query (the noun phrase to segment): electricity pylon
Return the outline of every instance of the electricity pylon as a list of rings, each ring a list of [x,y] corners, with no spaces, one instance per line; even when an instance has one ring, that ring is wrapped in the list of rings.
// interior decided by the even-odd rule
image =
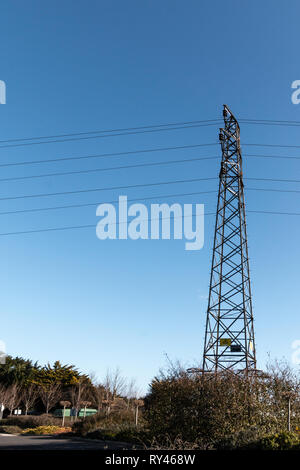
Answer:
[[[221,128],[219,136],[222,152],[221,170],[219,176],[219,187],[212,262],[203,359],[203,372],[216,372],[229,369],[237,372],[244,371],[256,371],[256,360],[252,306],[247,238],[245,212],[244,191],[240,142],[240,130],[238,122],[228,107],[224,105],[223,115],[225,126]]]

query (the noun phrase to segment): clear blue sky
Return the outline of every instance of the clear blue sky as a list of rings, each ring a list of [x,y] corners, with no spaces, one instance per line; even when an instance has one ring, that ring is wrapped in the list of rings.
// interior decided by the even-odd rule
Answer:
[[[299,78],[299,1],[213,1],[209,2],[168,0],[60,1],[19,1],[1,3],[1,57],[0,78],[7,84],[7,105],[0,105],[0,140],[221,117],[222,103],[227,103],[239,118],[300,120],[300,107],[291,103],[291,82]],[[164,353],[187,364],[200,361],[202,353],[214,219],[206,216],[204,248],[198,252],[185,252],[183,241],[98,241],[94,229],[0,237],[0,289],[1,339],[6,342],[8,353],[44,362],[57,360],[74,364],[86,372],[94,371],[101,379],[107,367],[119,366],[126,376],[136,378],[143,389],[165,361]],[[290,358],[292,341],[300,338],[299,305],[299,217],[247,214],[256,336],[259,366],[263,367],[269,356]],[[218,125],[187,130],[0,149],[0,162],[5,163],[170,146],[218,142]],[[156,167],[1,183],[0,198],[13,196],[219,175],[219,160]],[[219,146],[193,150],[68,162],[1,168],[1,178],[118,165],[129,163],[220,155]],[[0,216],[0,233],[71,225],[96,224],[95,206],[85,208]],[[0,212],[88,202],[106,202],[118,198],[119,190],[35,199],[0,200]],[[242,144],[253,143],[300,145],[300,128],[245,125],[241,126]],[[244,174],[249,177],[298,178],[300,161],[252,158],[244,156]],[[299,212],[299,195],[291,193],[274,193],[246,191],[247,209]],[[217,181],[127,190],[129,199],[217,189]],[[300,149],[244,147],[243,153],[300,156]],[[215,211],[216,194],[168,199],[175,202],[204,203],[206,212]],[[299,184],[249,182],[245,186],[300,189]]]

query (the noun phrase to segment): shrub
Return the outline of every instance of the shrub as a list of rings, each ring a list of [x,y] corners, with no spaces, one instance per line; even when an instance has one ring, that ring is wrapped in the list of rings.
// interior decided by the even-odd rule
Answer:
[[[255,426],[254,427],[250,427],[240,431],[227,436],[215,443],[215,447],[219,450],[232,450],[238,448],[243,448],[253,444],[259,440],[261,436],[261,429]]]
[[[67,428],[53,425],[50,425],[46,426],[40,426],[32,428],[29,428],[22,431],[22,434],[27,435],[54,435],[71,432],[71,428]]]
[[[5,419],[1,420],[1,424],[5,425],[18,426],[23,429],[28,428],[32,428],[45,425],[45,426],[50,425],[60,425],[61,421],[61,418],[56,418],[50,415],[45,414],[37,416],[12,416]]]
[[[118,441],[131,443],[145,446],[150,444],[150,438],[149,433],[145,430],[141,429],[137,429],[132,427],[130,428],[125,428],[117,433],[115,437]]]
[[[165,436],[163,444],[155,439],[153,439],[151,443],[147,447],[147,449],[156,450],[210,450],[213,448],[208,446],[202,442],[198,440],[197,442],[188,442],[184,441],[179,437],[171,440],[169,436]]]
[[[160,372],[159,376],[152,381],[149,394],[145,398],[144,416],[147,422],[150,434],[161,445],[168,445],[168,439],[172,442],[176,439],[192,443],[201,442],[201,446],[233,449],[237,447],[247,446],[253,442],[258,442],[262,437],[281,432],[286,429],[288,410],[287,394],[293,397],[292,404],[291,424],[293,428],[300,422],[299,380],[290,369],[284,365],[277,364],[266,373],[251,377],[244,374],[235,374],[230,371],[221,371],[216,374],[188,374],[184,368],[177,366],[172,366],[166,373]],[[275,446],[288,446],[292,444],[287,436],[280,444],[276,439]]]
[[[166,436],[172,441],[179,438],[184,442],[194,442],[201,441],[203,446],[209,447],[216,442],[235,432],[239,431],[251,424],[249,420],[249,407],[245,397],[248,393],[247,388],[248,384],[243,382],[240,378],[230,373],[215,377],[189,376],[183,371],[173,376],[152,381],[150,394],[145,398],[145,417],[148,423],[151,435],[163,445],[167,445]]]
[[[75,422],[72,427],[73,432],[80,436],[84,436],[97,430],[109,430],[113,432],[118,432],[126,428],[134,427],[134,422],[132,413],[125,411],[120,412],[111,412],[109,416],[102,412],[87,417],[82,420]],[[129,424],[132,423],[132,426]]]
[[[139,431],[135,429],[131,428],[125,428],[120,431],[109,429],[98,429],[94,431],[87,434],[86,437],[93,439],[115,441],[133,444],[143,447],[150,443],[148,435],[145,431]]]
[[[14,434],[18,434],[22,432],[22,429],[18,426],[11,426],[13,425],[8,426],[4,425],[5,426],[0,426],[0,433]]]
[[[87,434],[96,430],[99,428],[102,422],[105,418],[105,415],[102,413],[98,413],[93,415],[92,415],[85,418],[83,420],[77,421],[73,424],[72,429],[74,433],[81,436],[85,436]]]
[[[282,432],[275,434],[267,435],[251,445],[251,448],[255,449],[266,450],[300,450],[300,440],[299,435],[292,432]]]

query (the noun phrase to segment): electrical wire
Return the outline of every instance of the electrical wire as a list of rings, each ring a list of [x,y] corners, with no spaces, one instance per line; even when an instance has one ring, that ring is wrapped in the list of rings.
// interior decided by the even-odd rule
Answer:
[[[143,153],[163,152],[164,151],[178,150],[196,148],[210,146],[214,146],[219,145],[216,143],[210,143],[206,144],[200,144],[180,146],[149,149],[130,151],[109,153],[89,155],[67,157],[63,157],[54,159],[35,160],[19,162],[0,164],[0,167],[6,167],[27,165],[57,162],[79,160],[85,159],[115,157],[133,155]],[[220,157],[213,156],[213,158],[218,158]]]
[[[93,192],[114,190],[121,189],[126,189],[157,186],[164,185],[186,183],[204,181],[215,180],[219,179],[216,177],[206,177],[200,178],[187,179],[154,183],[149,183],[120,186],[110,186],[102,188],[83,189],[79,190],[57,192],[53,193],[42,193],[27,195],[13,196],[1,197],[0,201],[33,198],[45,197],[65,195],[84,193]],[[296,183],[300,183],[300,180],[288,179],[264,178],[258,178],[246,177],[245,180],[261,181],[278,182]],[[278,191],[286,192],[286,190],[275,190]],[[287,192],[296,192],[290,190]]]
[[[113,133],[109,133],[102,135],[93,135],[82,137],[74,137],[44,141],[31,142],[17,143],[5,145],[1,145],[0,149],[4,148],[19,147],[37,145],[56,143],[62,142],[83,140],[103,138],[112,137],[132,135],[143,134],[148,133],[169,131],[186,129],[197,128],[207,126],[215,125],[217,123],[208,123],[206,124],[198,124],[183,126],[169,127],[154,129],[149,129],[138,131],[121,132]]]
[[[82,193],[94,192],[111,190],[124,189],[138,188],[143,187],[148,187],[164,185],[184,183],[191,182],[195,182],[213,180],[219,179],[215,177],[206,177],[204,178],[199,178],[183,180],[179,180],[163,182],[154,183],[138,184],[121,186],[109,187],[90,189],[77,190],[71,191],[67,191],[52,193],[44,193],[27,195],[7,197],[1,197],[0,201],[7,200],[12,200],[30,198],[46,197],[51,196],[66,195]]]
[[[88,203],[84,203],[65,205],[61,205],[48,207],[36,208],[23,209],[10,211],[4,211],[0,212],[0,216],[3,215],[11,215],[25,213],[29,213],[49,211],[54,210],[69,209],[87,207],[95,206],[101,204],[99,200],[94,202]],[[216,190],[211,190],[209,191],[205,191],[184,193],[180,193],[164,195],[158,195],[147,197],[128,199],[126,200],[129,202],[158,199],[174,197],[182,197],[198,195],[203,194],[212,194],[216,195]],[[256,191],[277,192],[300,193],[300,190],[285,190],[277,189],[255,188],[246,188],[246,191],[251,190]],[[110,204],[115,204],[119,202],[118,200],[104,202]]]
[[[170,123],[156,124],[134,127],[109,129],[88,131],[84,132],[80,132],[64,134],[49,135],[43,136],[37,136],[26,138],[16,138],[12,139],[0,140],[0,144],[4,143],[8,143],[35,140],[45,139],[60,138],[86,135],[93,134],[119,132],[131,131],[147,129],[161,127],[166,127],[181,126],[197,124],[214,123],[222,121],[221,117],[216,119],[203,120],[199,120],[180,122]]]
[[[47,177],[53,177],[71,175],[85,174],[98,172],[119,170],[153,166],[166,165],[181,163],[187,163],[205,160],[212,160],[220,158],[218,157],[200,157],[198,158],[185,159],[177,160],[172,160],[153,162],[149,162],[145,163],[119,166],[102,168],[91,169],[85,170],[80,170],[65,172],[48,173],[44,174],[32,175],[15,177],[1,178],[0,182],[4,182],[31,179]]]
[[[77,229],[92,228],[96,228],[96,224],[88,224],[86,225],[69,226],[59,227],[53,227],[42,229],[24,230],[26,231],[8,232],[0,233],[0,236],[5,236],[20,235],[38,233],[46,232],[61,231]],[[277,215],[300,216],[300,213],[277,212],[273,211],[262,211],[250,210],[246,212],[253,213],[264,214]],[[180,217],[163,217],[159,219],[150,219],[151,220],[155,220],[174,219]],[[114,225],[119,225],[127,222],[115,222]],[[206,213],[206,215],[215,215],[215,211],[210,213]],[[183,216],[186,217],[194,217],[194,214],[190,216]],[[143,221],[148,222],[148,218]]]

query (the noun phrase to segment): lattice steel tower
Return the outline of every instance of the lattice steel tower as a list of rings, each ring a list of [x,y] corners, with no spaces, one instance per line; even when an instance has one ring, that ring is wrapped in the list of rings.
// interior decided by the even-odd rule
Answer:
[[[218,371],[225,369],[244,370],[248,371],[256,369],[256,361],[253,320],[247,240],[241,151],[240,144],[240,130],[238,122],[228,107],[224,105],[223,114],[225,126],[221,128],[219,136],[222,152],[221,170],[219,176],[219,187],[212,262],[203,359],[203,371]]]

